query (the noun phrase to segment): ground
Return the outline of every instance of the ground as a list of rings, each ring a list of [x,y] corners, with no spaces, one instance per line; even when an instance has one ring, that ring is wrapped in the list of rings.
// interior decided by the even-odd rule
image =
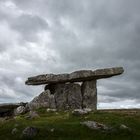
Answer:
[[[140,140],[140,110],[105,110],[93,112],[87,115],[81,116],[74,116],[69,112],[47,112],[46,109],[40,109],[36,111],[39,113],[40,117],[38,118],[32,119],[28,119],[26,118],[27,114],[18,116],[17,117],[6,120],[1,119],[0,122],[0,140],[21,140],[26,139],[28,138],[23,138],[21,135],[24,128],[28,126],[33,126],[38,128],[39,129],[39,133],[35,137],[30,139],[37,140]],[[93,120],[104,124],[111,127],[113,129],[109,131],[93,130],[90,129],[85,126],[81,125],[80,122],[84,121],[88,121],[86,120]],[[127,126],[132,130],[123,130],[119,128],[122,123]],[[11,134],[12,129],[16,127],[19,131],[15,134]]]

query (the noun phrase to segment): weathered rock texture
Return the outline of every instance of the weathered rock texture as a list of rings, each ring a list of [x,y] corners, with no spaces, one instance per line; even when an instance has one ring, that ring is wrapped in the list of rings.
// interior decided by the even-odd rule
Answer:
[[[91,108],[95,110],[97,106],[96,107],[97,101],[97,91],[96,84],[96,80],[91,80],[93,81],[86,81],[82,83],[81,88],[83,99],[83,100],[82,104],[83,108]]]
[[[92,110],[96,110],[97,108],[97,92],[96,83],[98,79],[104,78],[108,78],[113,76],[122,74],[124,70],[123,69],[122,67],[114,67],[116,68],[99,69],[94,71],[90,70],[86,70],[76,71],[72,73],[68,74],[50,74],[40,75],[33,77],[28,78],[26,82],[27,85],[37,85],[46,84],[44,89],[46,90],[38,96],[29,103],[29,108],[32,109],[42,107],[51,108],[61,110],[75,109],[86,108],[91,108]],[[82,82],[81,87],[80,84],[74,83],[75,82]]]
[[[54,95],[51,94],[49,90],[47,90],[43,92],[38,96],[36,97],[29,103],[28,104],[28,108],[29,106],[30,110],[35,109],[37,109],[41,107],[51,108],[55,108],[55,102]]]
[[[23,130],[22,135],[24,137],[30,137],[28,138],[36,136],[39,131],[39,129],[35,127],[27,127]]]
[[[93,80],[98,79],[105,78],[109,78],[109,77],[122,74],[124,70],[123,69],[122,67],[117,67],[113,68],[99,69],[94,71],[90,70],[84,70],[76,71],[72,73],[68,74],[48,74],[40,75],[28,78],[28,79],[25,83],[28,85],[33,85],[50,84],[60,83],[71,82],[77,82]]]
[[[26,108],[24,106],[20,106],[16,108],[14,112],[15,116],[16,115],[24,114],[26,112]]]
[[[22,106],[26,106],[27,103],[19,103],[11,104],[13,103],[10,103],[6,104],[0,104],[0,117],[3,117],[10,116],[14,115],[14,112],[17,107]]]
[[[57,110],[58,109],[72,109],[81,108],[82,99],[81,88],[79,84],[75,84],[71,83],[69,84],[59,84],[55,85],[55,89],[54,96]]]

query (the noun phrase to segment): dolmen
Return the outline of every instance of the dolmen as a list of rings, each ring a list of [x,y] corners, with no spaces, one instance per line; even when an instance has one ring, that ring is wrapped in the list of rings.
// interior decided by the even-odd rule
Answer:
[[[65,73],[66,74],[45,74],[32,77],[29,77],[25,83],[25,84],[30,85],[45,85],[44,90],[41,94],[33,99],[29,104],[30,109],[35,108],[44,107],[52,109],[63,110],[79,109],[84,108],[89,108],[93,110],[97,110],[97,80],[99,79],[108,78],[122,74],[125,70],[121,67],[116,67],[112,68],[98,69],[93,71],[91,70],[82,70],[73,72],[69,74]]]

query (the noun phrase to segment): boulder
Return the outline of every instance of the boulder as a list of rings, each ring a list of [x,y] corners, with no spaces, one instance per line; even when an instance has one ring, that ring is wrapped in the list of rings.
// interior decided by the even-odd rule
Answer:
[[[32,110],[37,109],[42,107],[49,108],[55,108],[55,104],[54,95],[53,96],[50,92],[50,90],[47,90],[43,92],[38,96],[36,97],[30,102],[28,104],[29,109]]]
[[[53,109],[49,108],[45,111],[50,112],[56,112],[57,110],[58,109]]]
[[[132,129],[127,126],[123,124],[121,124],[120,127],[121,130],[125,130],[132,131],[130,130]]]
[[[29,126],[25,128],[22,132],[22,136],[27,137],[32,137],[36,136],[39,131],[36,127],[29,127]]]
[[[24,106],[20,106],[16,108],[14,112],[15,115],[18,115],[26,113],[26,108]]]
[[[35,111],[30,111],[29,114],[28,118],[33,119],[40,117],[38,113]]]
[[[74,109],[72,112],[72,114],[78,116],[85,115],[89,114],[89,111],[82,109]]]
[[[18,129],[17,128],[13,128],[11,134],[13,135],[17,133],[18,131]]]
[[[68,84],[56,84],[54,89],[55,89],[54,95],[56,106],[56,107],[59,111],[60,108],[61,110],[76,109],[81,108],[82,102],[81,88],[79,84],[70,83]]]
[[[32,77],[29,77],[27,81],[25,83],[28,85],[33,85],[50,84],[64,83],[69,82],[77,82],[93,80],[98,79],[104,78],[108,78],[113,76],[122,74],[124,71],[122,67],[114,67],[114,68],[98,69],[93,71],[91,70],[82,70],[73,72],[69,74],[48,74],[40,75]]]
[[[93,121],[84,121],[86,122],[81,122],[81,124],[86,126],[91,129],[100,130],[107,130],[111,129],[107,126],[101,123],[100,123]]]
[[[6,117],[14,115],[14,111],[15,111],[17,107],[26,105],[26,103],[3,103],[5,104],[0,104],[0,117]]]
[[[91,108],[92,110],[96,110],[97,108],[97,91],[96,84],[96,80],[91,80],[93,81],[87,81],[83,82],[81,86],[81,90],[83,98],[83,105],[82,103],[83,108]]]

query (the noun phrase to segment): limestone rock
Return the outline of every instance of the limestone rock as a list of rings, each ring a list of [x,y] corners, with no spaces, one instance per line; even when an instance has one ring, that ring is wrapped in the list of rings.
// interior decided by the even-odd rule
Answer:
[[[77,82],[93,80],[98,79],[105,78],[109,78],[109,77],[122,74],[124,71],[122,67],[114,67],[114,68],[98,69],[94,71],[90,70],[82,70],[73,72],[69,74],[48,74],[40,75],[32,77],[29,77],[27,81],[25,83],[28,85],[33,85],[50,84],[62,83],[69,82]]]
[[[57,110],[58,109],[53,109],[49,108],[48,107],[47,112],[56,112]]]
[[[88,112],[92,112],[92,109],[90,108],[84,108],[82,109]]]
[[[14,112],[15,115],[18,115],[26,113],[26,108],[24,106],[20,106],[16,108]]]
[[[96,80],[91,80],[93,81],[87,81],[83,82],[83,84],[81,86],[81,90],[83,98],[83,108],[91,108],[92,110],[96,110],[97,108],[97,91],[96,84]]]
[[[82,102],[81,88],[79,84],[76,84],[70,83],[68,84],[59,84],[55,85],[55,90],[54,94],[56,106],[57,109],[67,110],[68,109],[74,109],[81,108]]]
[[[17,133],[18,131],[18,129],[17,128],[13,128],[11,134],[13,134],[13,135]]]
[[[77,116],[86,115],[89,113],[87,110],[81,109],[76,109],[72,111],[72,114]]]
[[[126,130],[130,131],[131,129],[127,126],[123,124],[121,124],[120,127],[121,130]]]
[[[93,121],[84,121],[86,122],[81,122],[81,124],[86,126],[91,129],[100,130],[107,130],[111,129],[107,126],[103,124]]]
[[[41,107],[51,108],[55,108],[55,104],[54,95],[51,95],[50,91],[48,90],[47,90],[43,92],[38,96],[36,97],[28,104],[28,107],[31,109],[29,110],[33,110]]]
[[[27,103],[3,103],[5,104],[0,104],[0,117],[4,117],[11,116],[13,115],[15,110],[16,110],[16,108],[20,106],[23,106]]]
[[[29,114],[29,118],[33,119],[36,118],[40,117],[38,113],[35,111],[30,111]]]
[[[35,127],[27,127],[23,130],[22,135],[22,136],[27,137],[33,137],[37,135],[38,131],[39,130]]]

